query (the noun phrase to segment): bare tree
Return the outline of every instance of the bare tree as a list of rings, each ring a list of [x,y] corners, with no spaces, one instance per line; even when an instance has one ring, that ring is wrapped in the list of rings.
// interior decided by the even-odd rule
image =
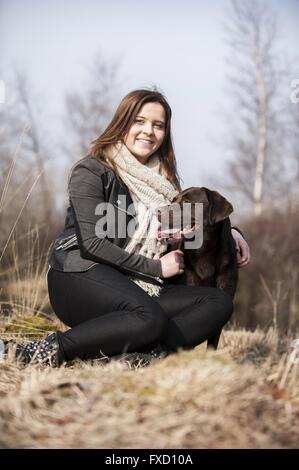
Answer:
[[[270,205],[277,197],[280,201],[287,187],[285,152],[286,135],[285,126],[287,104],[284,97],[285,69],[276,50],[278,34],[275,15],[263,2],[255,0],[231,0],[231,12],[226,27],[226,32],[230,53],[228,60],[229,69],[230,105],[234,105],[234,115],[230,115],[230,131],[229,145],[231,158],[228,164],[228,177],[230,177],[230,189],[235,191],[253,205],[254,215],[260,215],[264,204]]]
[[[39,185],[41,189],[41,199],[43,210],[43,220],[51,224],[52,214],[52,199],[50,189],[45,169],[45,165],[47,158],[47,151],[43,141],[41,126],[39,125],[40,119],[37,114],[38,110],[30,93],[30,85],[28,80],[25,75],[17,71],[16,76],[16,90],[18,95],[19,103],[23,110],[24,119],[27,121],[30,127],[25,140],[25,148],[32,157],[35,162],[38,176],[40,180]]]
[[[63,142],[63,151],[71,159],[76,160],[85,155],[89,147],[91,141],[95,139],[104,129],[110,120],[115,105],[119,100],[120,86],[118,82],[119,58],[109,61],[105,59],[102,53],[98,51],[92,64],[88,69],[89,74],[86,85],[82,85],[81,91],[71,92],[66,95],[66,127],[71,131],[71,143]]]
[[[290,205],[292,210],[297,210],[299,206],[299,103],[291,101],[290,106],[290,122],[288,128],[289,129],[288,138],[290,145],[291,164],[290,167],[290,179],[289,183],[290,193]],[[297,66],[297,67],[299,71],[299,66]],[[299,72],[298,75],[299,78]]]
[[[0,109],[0,156],[1,160],[0,183],[0,214],[1,230],[0,239],[1,263],[10,264],[13,240],[17,240],[18,247],[21,253],[26,250],[26,241],[24,236],[33,226],[37,226],[39,230],[40,242],[45,243],[51,239],[55,228],[55,213],[53,209],[55,192],[49,190],[53,183],[50,179],[46,165],[49,160],[49,143],[45,129],[46,120],[43,110],[41,98],[37,95],[31,83],[26,74],[15,69],[12,77],[6,79],[7,91],[6,101]],[[51,157],[54,153],[52,148]]]
[[[35,201],[31,198],[30,203],[40,222],[46,221],[51,224],[52,215],[53,197],[50,191],[50,183],[47,177],[45,164],[49,158],[49,153],[47,149],[49,145],[45,136],[44,125],[46,120],[43,116],[41,100],[35,92],[32,84],[24,72],[15,68],[13,77],[9,83],[9,99],[5,106],[0,114],[0,127],[3,132],[3,136],[0,144],[0,151],[3,162],[1,174],[1,182],[5,181],[7,173],[14,159],[15,148],[18,146],[18,142],[22,136],[22,142],[18,149],[19,157],[14,169],[14,173],[11,182],[14,190],[18,190],[23,189],[22,193],[30,188],[34,179],[39,179],[34,196]]]

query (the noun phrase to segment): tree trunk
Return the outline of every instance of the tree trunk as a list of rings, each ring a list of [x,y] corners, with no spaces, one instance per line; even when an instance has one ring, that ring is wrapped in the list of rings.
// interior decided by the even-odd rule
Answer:
[[[267,101],[264,80],[259,51],[255,50],[256,79],[258,93],[259,105],[258,128],[257,157],[256,161],[255,176],[253,192],[254,210],[254,215],[259,216],[262,212],[262,200],[263,192],[264,172],[265,156],[267,136]]]

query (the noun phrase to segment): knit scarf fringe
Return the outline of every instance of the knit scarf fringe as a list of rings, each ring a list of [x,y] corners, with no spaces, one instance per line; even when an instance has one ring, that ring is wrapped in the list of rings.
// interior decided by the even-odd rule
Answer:
[[[160,207],[171,203],[174,198],[178,193],[174,186],[167,179],[161,168],[159,155],[156,153],[151,156],[147,164],[140,163],[122,142],[118,142],[116,145],[112,146],[110,155],[115,164],[120,177],[129,190],[134,204],[138,224],[132,238],[125,248],[126,251],[136,253],[154,259],[159,259],[167,251],[167,242],[163,240],[158,240],[157,235],[159,226],[159,222],[156,215],[156,209]],[[150,295],[158,297],[160,293],[161,286],[133,277],[130,278]]]

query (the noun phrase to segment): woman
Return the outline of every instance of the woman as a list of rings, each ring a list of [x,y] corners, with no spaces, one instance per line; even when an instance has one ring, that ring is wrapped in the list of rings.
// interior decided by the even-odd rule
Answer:
[[[56,365],[78,358],[84,359],[118,355],[124,352],[151,351],[157,355],[176,351],[180,348],[192,348],[216,334],[230,318],[233,308],[231,298],[220,289],[214,288],[171,285],[171,278],[184,272],[183,251],[171,250],[165,241],[157,240],[158,221],[153,212],[160,206],[170,203],[176,194],[181,190],[176,168],[176,163],[171,138],[171,110],[164,96],[156,91],[136,90],[124,97],[106,130],[92,144],[89,153],[72,168],[68,184],[69,202],[64,231],[53,244],[47,277],[50,302],[58,318],[70,328],[67,332],[54,333],[41,341],[34,341],[26,345],[18,345],[16,353],[27,362],[35,360]],[[233,229],[233,233],[239,253],[239,267],[249,263],[249,247],[239,232]]]

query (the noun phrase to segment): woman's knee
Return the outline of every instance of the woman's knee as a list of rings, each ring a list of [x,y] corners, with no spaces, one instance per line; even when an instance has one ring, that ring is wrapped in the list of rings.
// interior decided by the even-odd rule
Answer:
[[[223,324],[224,324],[229,321],[234,309],[233,301],[230,295],[225,292],[224,290],[217,288],[216,287],[214,294],[215,297],[219,306],[219,310],[218,308],[219,313],[223,319]]]
[[[161,307],[157,304],[150,307],[141,307],[144,326],[143,328],[145,336],[147,337],[147,341],[154,341],[162,336],[167,326],[168,319],[165,313]]]

